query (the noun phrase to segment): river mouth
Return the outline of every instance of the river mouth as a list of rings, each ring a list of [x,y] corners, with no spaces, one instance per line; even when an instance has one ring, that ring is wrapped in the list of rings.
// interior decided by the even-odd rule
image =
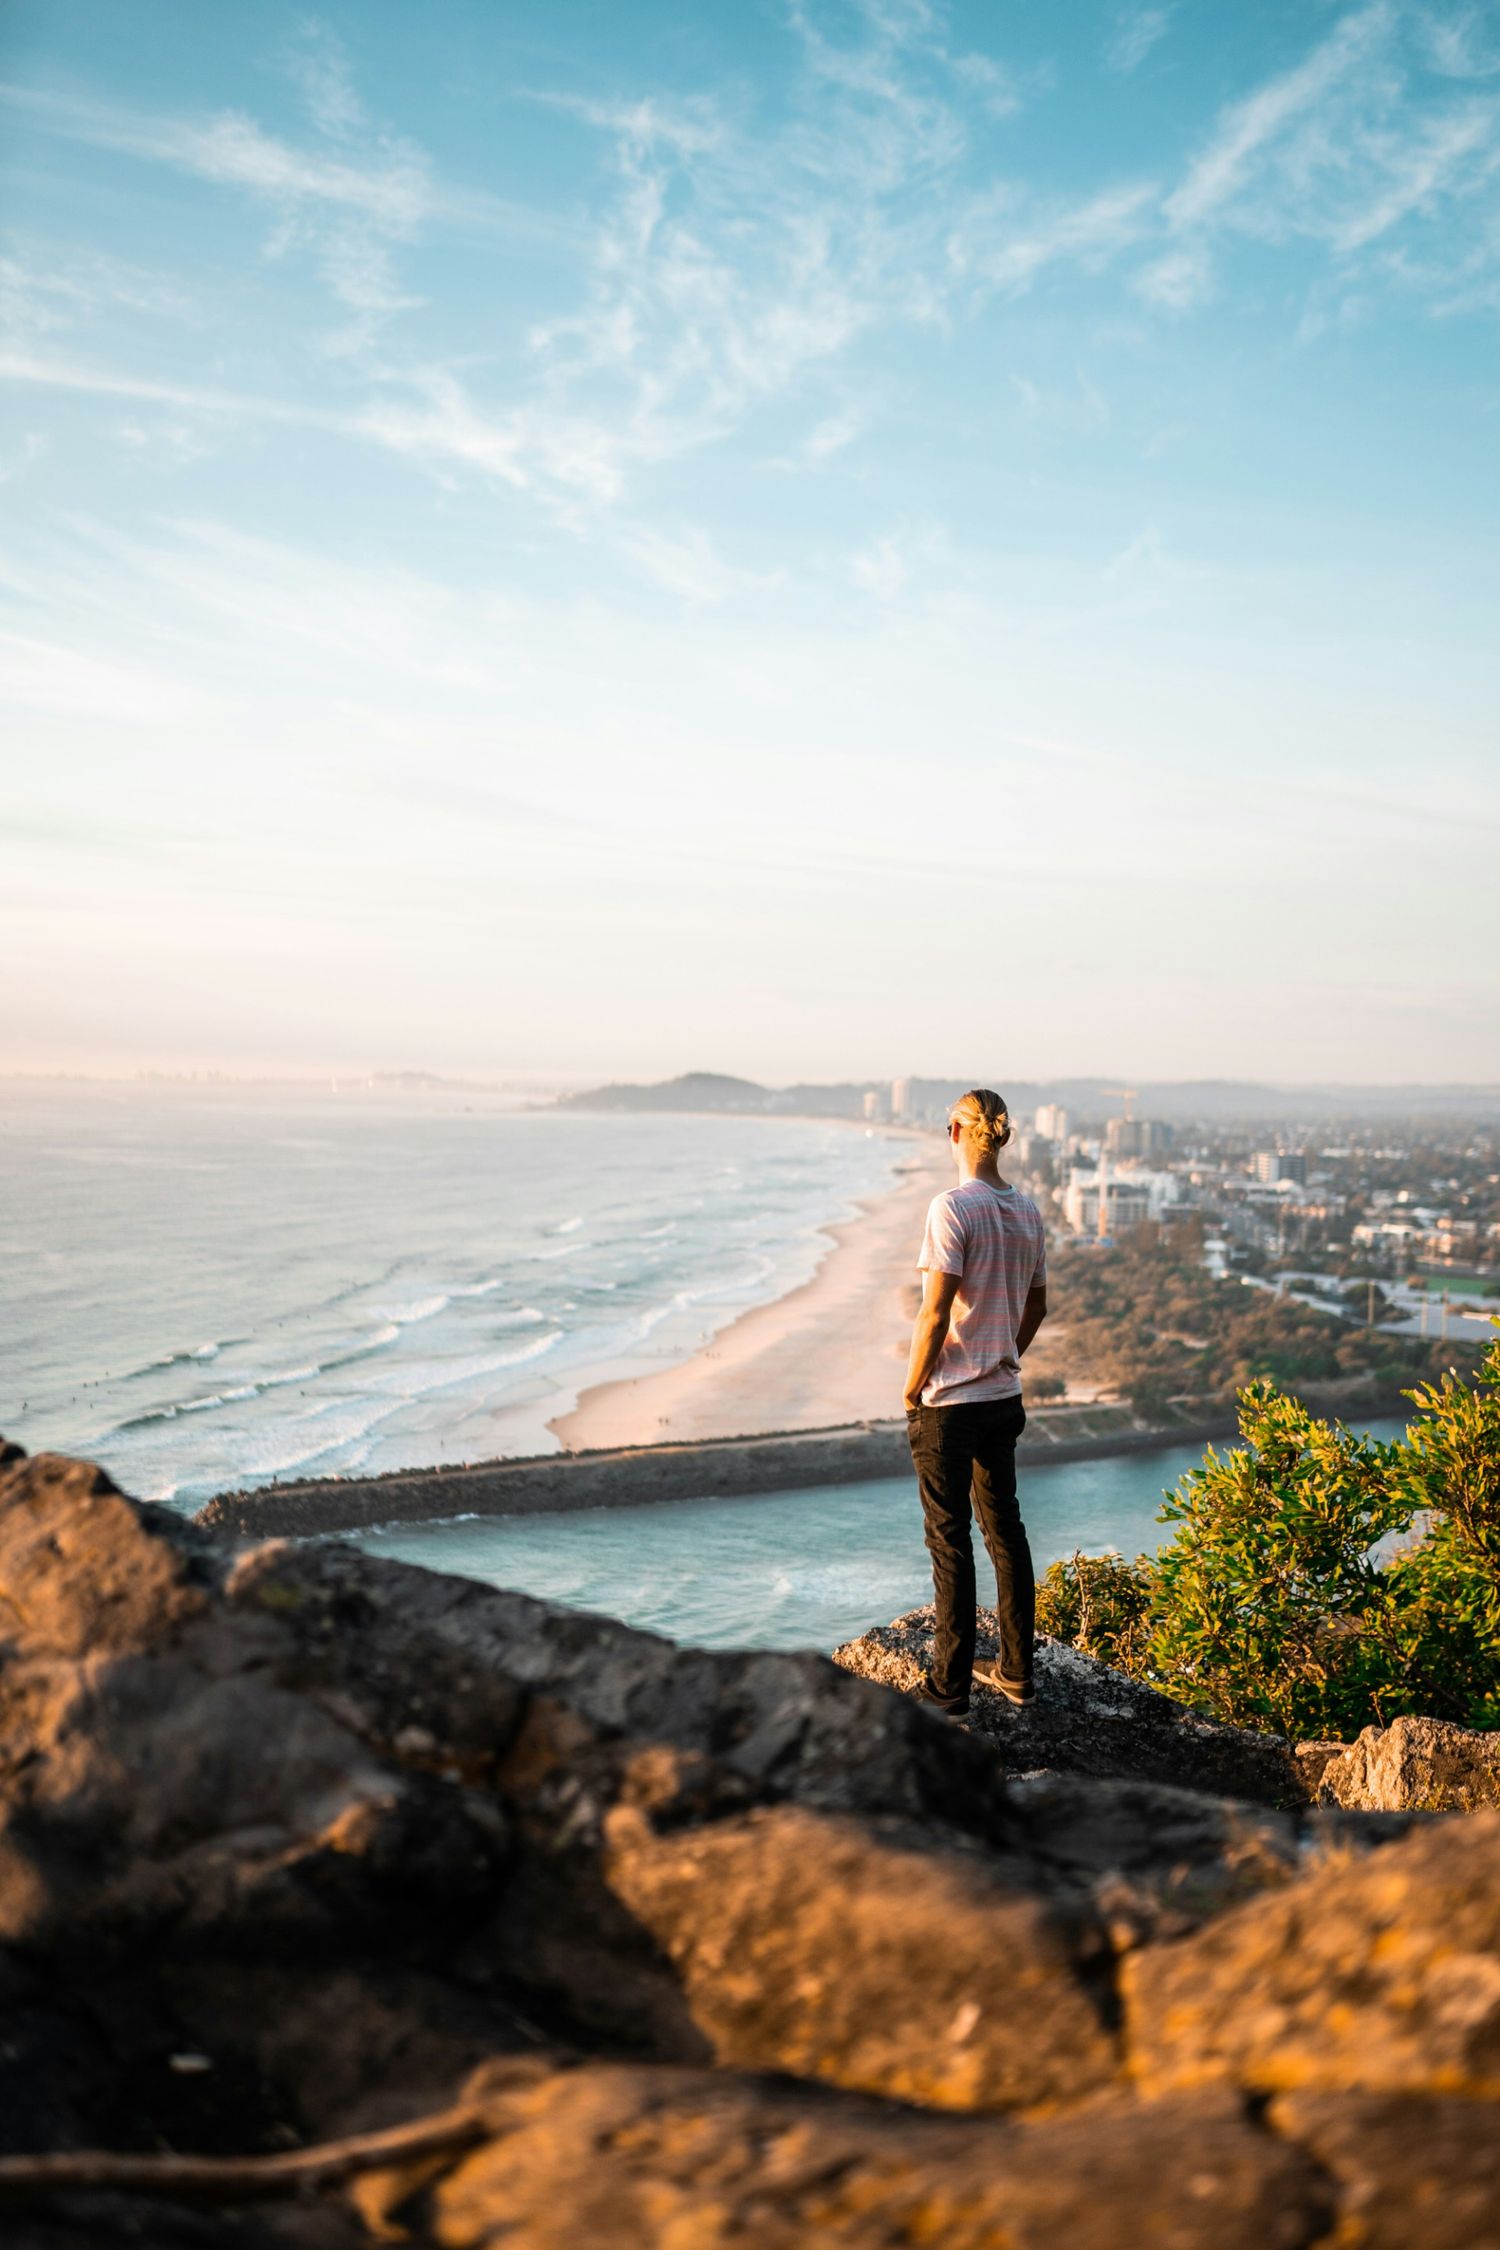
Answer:
[[[354,1536],[366,1550],[591,1610],[702,1648],[830,1649],[932,1597],[915,1481],[900,1478],[733,1498],[720,1497],[525,1516],[463,1518],[383,1528]],[[1202,1443],[1058,1464],[1022,1457],[1019,1495],[1038,1573],[1079,1548],[1088,1553],[1155,1551],[1170,1529],[1156,1521],[1163,1494],[1204,1457]],[[991,1599],[987,1566],[976,1537],[980,1600]],[[1371,1435],[1389,1439],[1401,1434],[1401,1421],[1371,1423]]]

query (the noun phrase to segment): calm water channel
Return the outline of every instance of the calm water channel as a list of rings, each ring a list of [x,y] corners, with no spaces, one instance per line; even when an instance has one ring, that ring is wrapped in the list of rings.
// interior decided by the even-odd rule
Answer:
[[[384,1529],[361,1539],[370,1550],[611,1615],[701,1647],[828,1648],[931,1597],[915,1485],[903,1479],[729,1500],[723,1498],[541,1517],[484,1518]],[[1200,1444],[1151,1453],[1064,1464],[1026,1465],[1021,1500],[1038,1568],[1074,1551],[1135,1553],[1158,1546],[1167,1530],[1155,1520],[1164,1490],[1203,1458]],[[1372,1434],[1393,1438],[1402,1425],[1381,1422]]]

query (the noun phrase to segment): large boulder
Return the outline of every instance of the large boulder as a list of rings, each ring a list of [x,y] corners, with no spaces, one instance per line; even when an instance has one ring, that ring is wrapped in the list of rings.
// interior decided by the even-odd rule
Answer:
[[[1319,1802],[1365,1811],[1471,1811],[1483,1806],[1500,1806],[1500,1734],[1473,1731],[1449,1722],[1422,1716],[1399,1716],[1388,1728],[1367,1727],[1354,1743],[1322,1765],[1318,1789]]]
[[[1335,2206],[1323,2169],[1296,2146],[1261,2132],[1231,2103],[1212,2098],[1164,2114],[1124,2100],[1020,2127],[990,2116],[939,2117],[774,2082],[689,2071],[591,2067],[540,2083],[508,2098],[493,2138],[437,2177],[372,2180],[362,2200],[373,2217],[405,2227],[440,2250],[578,2250],[805,2250],[818,2243],[863,2250],[938,2242],[950,2250],[1125,2250],[1302,2250],[1323,2239]]]
[[[1297,2144],[1322,2167],[1334,2190],[1343,2223],[1335,2241],[1368,2250],[1489,2250],[1500,2241],[1500,2137],[1492,2103],[1441,2097],[1304,2092],[1279,2097],[1268,2107],[1267,2122],[1277,2134]]]
[[[1151,2093],[1225,2080],[1262,2094],[1304,2089],[1500,2098],[1500,1810],[1424,1825],[1359,1863],[1329,1865],[1310,1880],[1263,1893],[1176,1942],[1139,1949],[1122,1963],[1126,2042],[1136,2082]]]
[[[1306,1802],[1308,1793],[1292,1747],[1282,1737],[1215,1723],[1058,1640],[1039,1635],[1036,1650],[1036,1701],[1023,1709],[975,1683],[969,1729],[991,1745],[1005,1770],[1019,1774],[1044,1769],[1161,1782],[1255,1803],[1290,1806]],[[928,1604],[835,1649],[834,1660],[849,1670],[911,1693],[928,1669],[935,1616]],[[997,1651],[994,1613],[980,1611],[977,1650],[980,1661],[994,1663]]]
[[[690,1830],[660,1834],[634,1807],[611,1816],[607,1868],[611,1888],[662,1950],[715,2059],[746,2069],[772,2069],[945,2108],[1030,2108],[1080,2097],[1118,2078],[1118,2054],[1108,2017],[1108,1936],[1088,1900],[1046,1896],[1033,1863],[975,1849],[941,1848],[909,1825],[835,1818],[804,1807],[776,1806]]]
[[[0,1941],[29,1950],[84,1952],[102,1943],[171,1941],[177,1951],[237,1937],[345,1951],[364,1928],[472,1908],[488,1898],[509,1851],[506,1823],[493,1798],[392,1755],[354,1703],[302,1692],[295,1678],[295,1637],[282,1621],[232,1600],[235,1556],[196,1538],[175,1517],[128,1502],[98,1470],[45,1456],[0,1470],[0,1770],[8,1776],[0,1811]]]

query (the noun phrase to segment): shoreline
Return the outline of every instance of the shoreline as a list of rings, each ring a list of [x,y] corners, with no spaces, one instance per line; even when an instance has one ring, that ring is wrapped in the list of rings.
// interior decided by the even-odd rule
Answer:
[[[203,1527],[254,1537],[306,1537],[463,1517],[554,1514],[715,1498],[749,1498],[780,1491],[899,1479],[911,1474],[904,1421],[886,1421],[505,1459],[458,1468],[426,1468],[389,1472],[373,1478],[307,1480],[215,1496],[190,1519]],[[1035,1409],[1021,1441],[1022,1468],[1167,1450],[1237,1435],[1237,1415],[1228,1408],[1169,1425],[1138,1425],[1123,1407]],[[1411,1410],[1399,1393],[1372,1389],[1360,1398],[1309,1388],[1299,1394],[1314,1412],[1334,1417],[1406,1418]],[[1108,1416],[1114,1426],[1086,1428]]]
[[[832,1245],[809,1279],[767,1303],[749,1307],[683,1361],[596,1382],[546,1425],[566,1455],[819,1430],[883,1420],[897,1411],[915,1302],[916,1262],[927,1205],[953,1175],[946,1145],[913,1134],[910,1154],[887,1191],[862,1203],[853,1218],[826,1226]]]

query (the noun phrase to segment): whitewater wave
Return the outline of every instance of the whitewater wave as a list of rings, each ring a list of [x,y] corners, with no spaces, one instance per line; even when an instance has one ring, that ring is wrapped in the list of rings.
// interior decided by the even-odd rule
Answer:
[[[135,1368],[127,1370],[118,1380],[123,1381],[135,1381],[157,1376],[163,1371],[174,1367],[211,1362],[218,1357],[222,1350],[245,1340],[240,1337],[208,1341],[194,1347],[166,1352]]]
[[[237,1403],[257,1395],[259,1386],[251,1383],[213,1394],[208,1397],[181,1402],[173,1412],[183,1415],[208,1411],[230,1404]]]
[[[257,1375],[203,1397],[169,1402],[123,1419],[104,1435],[106,1439],[251,1400],[271,1391],[295,1385],[305,1386],[380,1354],[400,1339],[405,1330],[435,1316],[460,1289],[391,1310],[390,1318],[363,1339],[318,1359]],[[163,1356],[148,1367],[133,1371],[125,1380],[215,1358],[223,1346],[216,1344]],[[525,1303],[494,1314],[493,1323],[497,1329],[532,1328],[547,1322],[545,1311]],[[543,1343],[533,1340],[520,1353],[491,1355],[494,1370],[535,1355],[539,1348],[550,1348],[552,1338]],[[415,1399],[423,1394],[421,1382],[409,1386],[404,1395]],[[482,1293],[477,1287],[465,1292],[473,1296]],[[404,1379],[393,1374],[394,1383]]]
[[[535,1338],[515,1351],[500,1356],[494,1365],[496,1371],[503,1367],[521,1364],[543,1355],[563,1339],[564,1331],[555,1329],[546,1336]]]
[[[128,1343],[99,1358],[122,1372],[90,1386],[89,1451],[100,1452],[100,1424],[115,1424],[102,1455],[129,1485],[190,1507],[211,1491],[334,1470],[354,1474],[491,1446],[523,1420],[545,1446],[540,1418],[576,1379],[601,1380],[642,1346],[673,1359],[757,1301],[801,1282],[814,1259],[804,1240],[846,1214],[820,1215],[836,1200],[804,1164],[788,1194],[779,1178],[768,1178],[765,1207],[751,1212],[742,1165],[728,1164],[705,1192],[662,1203],[662,1171],[642,1175],[644,1211],[631,1193],[607,1211],[546,1216],[565,1200],[566,1181],[498,1211],[505,1231],[484,1245],[465,1240],[467,1215],[456,1207],[445,1239],[414,1240],[387,1264],[383,1245],[329,1231],[331,1254],[298,1302],[302,1265],[269,1263],[241,1330],[224,1338],[212,1333],[225,1308],[166,1306],[151,1341],[198,1323],[200,1340],[135,1366]],[[533,1264],[572,1260],[567,1276],[536,1275]],[[707,1168],[682,1183],[703,1189]]]
[[[404,1306],[380,1306],[375,1309],[399,1328],[415,1325],[435,1317],[447,1307],[450,1301],[449,1293],[440,1293]]]
[[[727,1300],[732,1302],[754,1291],[776,1270],[774,1261],[761,1258],[752,1272],[726,1279],[721,1277],[697,1286],[685,1286],[661,1303],[645,1308],[625,1334],[627,1341],[640,1342],[675,1314],[690,1312],[699,1306]]]

